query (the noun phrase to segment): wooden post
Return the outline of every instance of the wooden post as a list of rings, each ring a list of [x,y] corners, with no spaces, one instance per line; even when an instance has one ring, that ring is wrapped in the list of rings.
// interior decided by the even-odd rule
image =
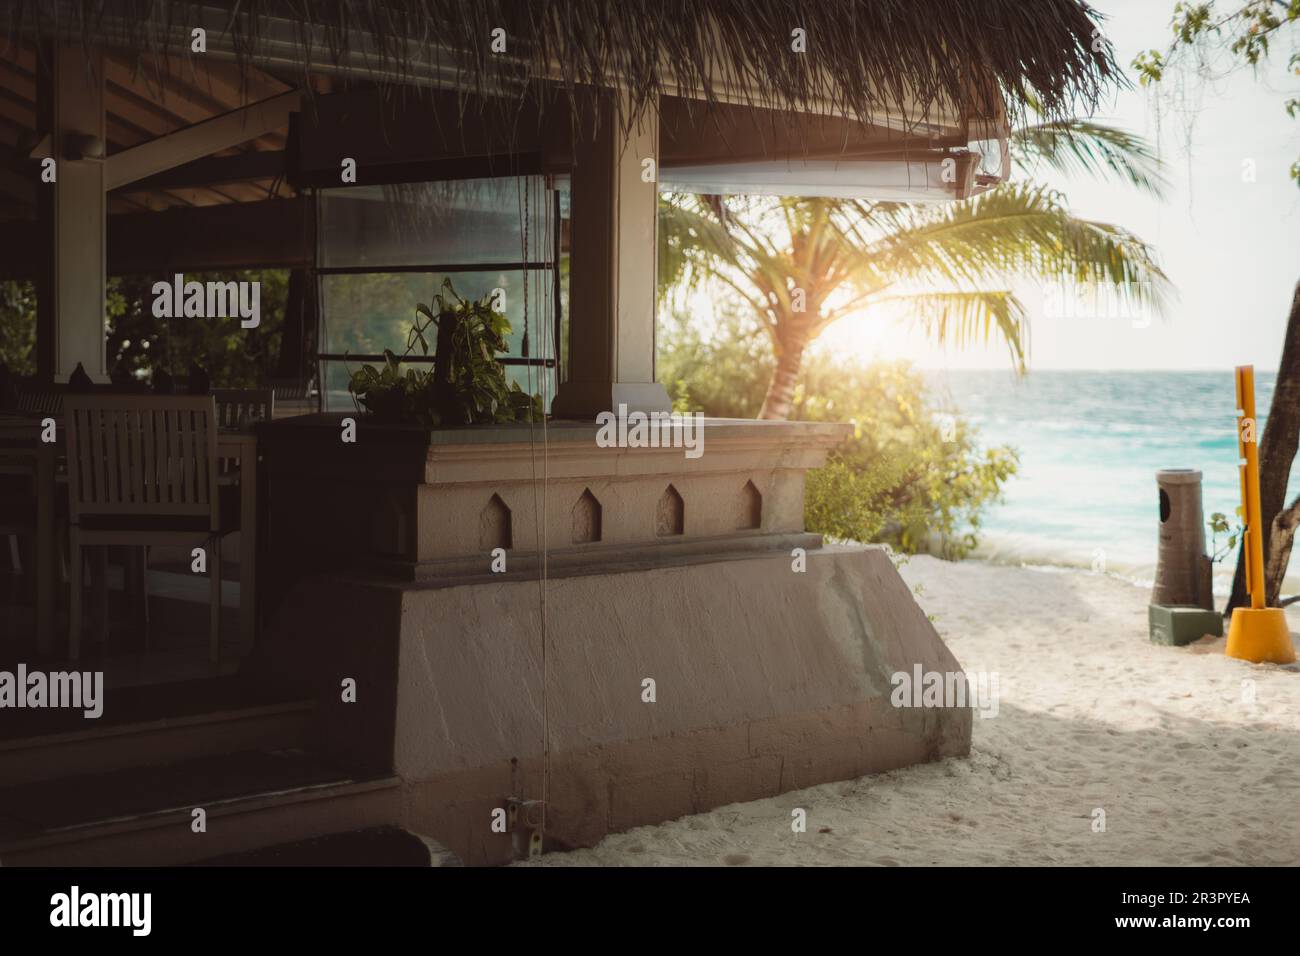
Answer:
[[[656,109],[648,109],[626,137],[622,130],[623,94],[604,91],[594,94],[598,128],[593,134],[586,129],[575,145],[572,193],[569,353],[569,377],[559,388],[552,412],[560,418],[592,419],[602,411],[617,411],[620,404],[643,412],[670,410],[671,404],[663,386],[655,382],[655,318],[657,265],[658,117]]]
[[[103,150],[106,144],[103,97],[103,49],[51,45],[40,73],[38,122],[50,134],[51,156],[56,162],[54,183],[39,183],[38,202],[44,258],[38,288],[38,371],[44,378],[65,382],[80,362],[93,381],[108,381],[105,345],[106,242],[106,205]],[[83,155],[83,150],[92,153],[96,143],[102,155]]]

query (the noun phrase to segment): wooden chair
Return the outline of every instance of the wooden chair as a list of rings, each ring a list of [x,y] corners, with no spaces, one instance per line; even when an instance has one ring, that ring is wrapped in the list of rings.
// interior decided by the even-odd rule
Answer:
[[[272,420],[275,396],[273,388],[254,389],[213,389],[211,393],[215,399],[219,427],[223,429],[245,429],[255,422]],[[222,460],[217,464],[220,481],[227,485],[239,479],[239,470],[232,461]]]
[[[261,388],[257,389],[214,389],[211,394],[215,399],[218,424],[219,428],[244,428],[256,421],[270,421],[273,415],[275,394],[273,388]]]
[[[210,656],[213,664],[219,663],[221,596],[221,524],[217,472],[217,415],[214,397],[127,395],[66,396],[64,403],[68,468],[70,516],[70,559],[69,656],[74,662],[80,656],[82,548],[98,546],[201,545],[207,553],[210,588]]]
[[[0,537],[8,541],[9,558],[16,585],[22,580],[31,585],[30,569],[26,567],[22,552],[21,541],[35,535],[37,506],[35,485],[36,465],[34,456],[0,449]],[[8,598],[12,601],[16,596],[16,591]]]
[[[65,393],[54,388],[26,387],[20,385],[18,390],[17,405],[17,410],[23,412],[36,413],[56,416],[61,414]]]
[[[268,384],[272,387],[277,405],[277,413],[283,417],[288,417],[320,412],[320,396],[312,381],[303,382],[296,379],[279,379],[273,378],[268,380]]]

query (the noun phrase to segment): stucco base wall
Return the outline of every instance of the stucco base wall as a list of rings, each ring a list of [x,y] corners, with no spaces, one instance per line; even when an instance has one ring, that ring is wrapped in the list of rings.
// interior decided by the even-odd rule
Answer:
[[[807,551],[807,572],[795,573],[789,553],[691,559],[668,566],[613,573],[591,569],[547,582],[544,696],[539,582],[522,578],[438,587],[417,584],[319,585],[291,607],[314,618],[318,653],[336,645],[328,621],[351,634],[321,673],[322,747],[346,758],[380,747],[390,726],[392,769],[403,781],[403,825],[438,839],[468,863],[504,862],[511,857],[511,836],[492,831],[492,811],[511,797],[541,799],[544,715],[550,741],[547,842],[553,848],[591,845],[607,833],[786,791],[969,752],[972,711],[965,708],[894,708],[890,675],[915,668],[946,673],[961,670],[882,549],[828,548]],[[338,677],[370,660],[357,703],[340,702]],[[655,702],[643,700],[645,679],[654,680]],[[391,666],[394,683],[381,686]]]
[[[925,671],[960,670],[882,549],[811,550],[805,573],[794,572],[789,554],[687,564],[628,573],[576,575],[547,583],[546,708],[551,750],[546,839],[556,846],[589,846],[607,833],[736,802],[969,751],[970,710],[896,708],[890,705],[891,674],[921,664]],[[509,795],[540,799],[543,709],[539,590],[535,581],[404,592],[393,769],[405,782],[408,826],[441,839],[470,863],[509,860],[510,838],[491,831],[492,812]],[[644,680],[654,679],[655,702],[643,701]],[[519,758],[518,793],[512,791],[511,758]]]
[[[962,733],[962,720],[942,720],[921,732],[905,726],[885,700],[830,711],[773,717],[752,724],[599,747],[580,754],[554,753],[551,762],[546,841],[547,851],[592,846],[607,834],[836,780],[843,780],[969,752],[969,738]],[[420,833],[435,834],[467,864],[507,864],[514,856],[509,836],[492,833],[488,822],[510,787],[513,770],[508,760],[493,766],[403,782],[405,824]],[[527,799],[541,796],[540,759],[521,760],[517,776]],[[774,827],[790,826],[787,812],[773,822]]]

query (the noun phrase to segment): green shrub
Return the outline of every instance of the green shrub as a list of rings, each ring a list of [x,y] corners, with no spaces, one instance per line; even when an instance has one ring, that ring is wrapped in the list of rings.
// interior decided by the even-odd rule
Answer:
[[[816,352],[806,358],[792,408],[792,420],[852,422],[855,434],[832,454],[826,466],[808,473],[805,497],[807,529],[835,538],[886,543],[906,553],[932,552],[948,558],[961,558],[975,547],[983,513],[997,500],[1019,462],[1009,447],[979,448],[975,429],[928,390],[921,374],[904,362],[863,363]],[[664,332],[659,359],[660,376],[679,411],[699,411],[718,417],[755,417],[760,407],[774,365],[765,335],[737,317],[724,315],[715,333],[708,336],[683,316],[673,316]]]
[[[34,285],[30,281],[18,280],[0,280],[0,363],[6,364],[12,374],[23,376],[33,375],[36,370],[35,342],[36,338],[36,315],[37,305]]]
[[[178,376],[186,374],[192,361],[204,367],[215,386],[230,388],[258,388],[274,375],[280,352],[288,299],[289,270],[268,269],[185,273],[186,281],[244,281],[260,283],[261,324],[246,330],[236,321],[220,318],[157,318],[153,313],[155,281],[171,279],[170,273],[109,277],[106,290],[106,354],[110,378],[116,382],[147,381],[161,369]]]
[[[288,293],[289,270],[268,269],[185,274],[192,281],[256,281],[260,283],[261,323],[251,330],[224,319],[163,319],[153,316],[153,282],[170,278],[170,274],[114,276],[107,279],[105,309],[107,322],[105,344],[109,377],[115,382],[147,381],[158,369],[185,375],[191,362],[202,364],[213,383],[222,387],[257,387],[274,375],[279,355]],[[6,362],[13,373],[26,376],[36,374],[36,291],[31,281],[0,281],[0,362]]]

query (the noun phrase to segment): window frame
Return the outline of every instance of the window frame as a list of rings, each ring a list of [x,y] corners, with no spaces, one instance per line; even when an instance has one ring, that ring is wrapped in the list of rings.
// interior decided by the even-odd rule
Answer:
[[[496,360],[506,367],[531,367],[554,369],[557,386],[563,379],[562,346],[562,328],[564,317],[562,294],[561,246],[562,238],[560,178],[536,173],[470,177],[478,179],[518,179],[541,175],[548,201],[552,204],[552,242],[556,260],[550,263],[540,260],[511,260],[486,263],[426,263],[384,266],[322,266],[320,229],[313,245],[314,275],[318,307],[317,322],[317,349],[314,354],[322,408],[326,405],[327,364],[331,363],[364,362],[384,362],[384,354],[324,352],[319,349],[319,343],[327,340],[323,280],[330,275],[383,275],[421,273],[438,274],[493,272],[550,273],[554,314],[552,322],[552,357],[500,356]],[[433,364],[436,355],[412,355],[398,356],[399,364]],[[316,221],[320,222],[321,208],[325,200],[324,189],[316,189],[313,197]],[[433,179],[412,179],[366,185],[389,185],[445,181]],[[354,184],[327,187],[332,191],[354,188]]]

